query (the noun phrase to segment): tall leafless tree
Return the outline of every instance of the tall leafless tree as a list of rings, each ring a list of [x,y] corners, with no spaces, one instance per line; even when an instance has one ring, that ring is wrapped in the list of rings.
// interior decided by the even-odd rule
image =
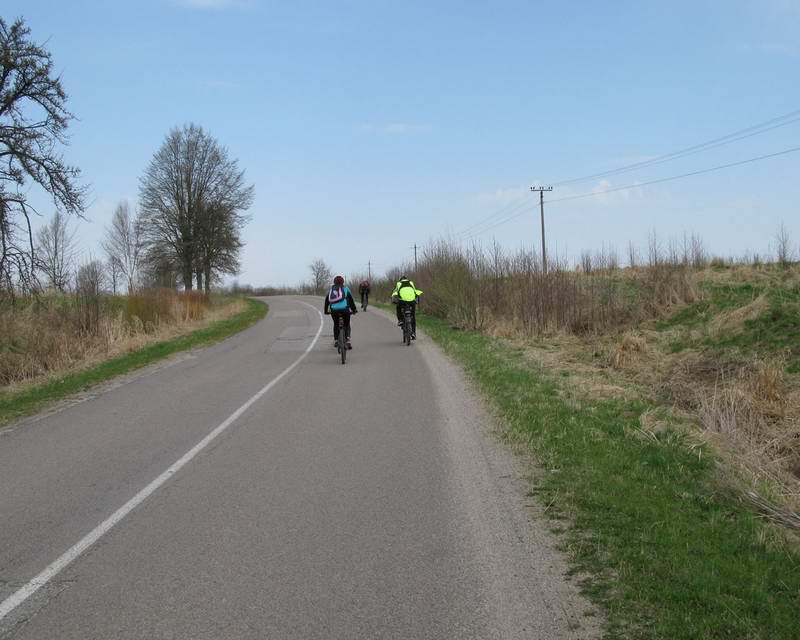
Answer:
[[[161,258],[169,255],[180,266],[184,289],[193,290],[193,276],[207,274],[209,281],[215,272],[229,272],[235,263],[230,260],[231,253],[238,261],[238,252],[242,245],[239,232],[244,220],[243,213],[252,204],[254,187],[245,185],[243,172],[238,167],[238,162],[229,158],[228,151],[200,127],[190,124],[170,132],[162,146],[154,156],[140,181],[140,198],[144,235],[150,252],[154,252]],[[215,251],[219,242],[227,243],[227,251]]]
[[[240,233],[242,228],[249,219],[220,201],[205,208],[199,219],[197,262],[198,289],[202,278],[206,294],[209,292],[213,279],[223,274],[236,275],[240,270],[239,254],[243,244]]]
[[[102,245],[110,263],[114,263],[126,280],[128,292],[133,293],[137,286],[143,251],[143,241],[142,226],[139,215],[135,212],[132,214],[127,201],[122,201],[115,208],[110,226],[106,228],[105,237]]]
[[[311,283],[315,293],[319,294],[331,280],[332,274],[331,270],[322,258],[318,258],[309,265],[309,268],[312,274],[312,279]]]
[[[102,315],[102,303],[101,294],[106,284],[106,273],[102,262],[89,256],[88,260],[79,266],[76,272],[74,293],[79,327],[82,333],[90,335],[96,335],[100,327],[100,322]]]
[[[774,237],[776,245],[775,252],[776,261],[781,268],[785,269],[792,263],[792,254],[791,241],[788,230],[782,221],[780,226]]]
[[[117,259],[109,256],[106,261],[105,268],[111,287],[112,294],[117,295],[119,287],[120,279],[123,275],[119,263]]]
[[[27,289],[35,285],[35,249],[31,218],[36,212],[29,202],[29,187],[31,183],[38,185],[50,194],[57,208],[67,214],[83,214],[86,188],[78,183],[79,170],[67,164],[58,152],[59,146],[67,144],[66,129],[74,116],[66,109],[67,97],[59,77],[54,74],[51,52],[30,40],[30,31],[21,18],[9,25],[0,17],[0,293],[13,293],[15,283]]]
[[[69,283],[70,276],[74,268],[77,255],[77,250],[75,242],[75,231],[69,228],[69,221],[63,213],[57,211],[49,223],[37,230],[35,247],[36,253],[35,265],[37,269],[44,273],[50,286],[55,290],[64,293]]]

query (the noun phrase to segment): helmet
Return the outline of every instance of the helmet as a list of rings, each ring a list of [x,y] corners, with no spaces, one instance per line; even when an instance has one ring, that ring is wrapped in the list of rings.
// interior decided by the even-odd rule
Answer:
[[[403,281],[407,281],[410,279],[405,275],[401,275],[400,279],[398,280]]]
[[[338,275],[333,279],[334,285],[343,286],[344,284],[344,280],[343,276],[339,275]]]

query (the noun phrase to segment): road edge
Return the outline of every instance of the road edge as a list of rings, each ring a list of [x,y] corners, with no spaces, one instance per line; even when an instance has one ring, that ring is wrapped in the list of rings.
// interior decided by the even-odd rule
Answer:
[[[247,297],[247,307],[242,311],[230,317],[215,322],[208,326],[180,336],[157,342],[102,362],[92,367],[74,372],[15,393],[0,396],[0,431],[10,428],[21,419],[27,418],[75,395],[147,366],[155,364],[179,353],[198,348],[207,347],[225,340],[249,328],[267,315],[269,308],[265,301]]]

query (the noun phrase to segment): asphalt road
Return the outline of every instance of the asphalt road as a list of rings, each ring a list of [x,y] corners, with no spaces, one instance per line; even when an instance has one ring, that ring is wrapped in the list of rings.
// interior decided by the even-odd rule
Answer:
[[[321,319],[319,299],[272,298],[267,319],[221,344],[180,356],[117,381],[48,413],[0,431],[0,636],[18,639],[437,638],[588,638],[597,636],[597,619],[570,580],[538,508],[525,498],[524,466],[490,434],[491,421],[459,372],[424,335],[410,347],[402,346],[400,331],[385,314],[371,310],[353,318],[354,349],[342,367],[332,346],[330,318]]]

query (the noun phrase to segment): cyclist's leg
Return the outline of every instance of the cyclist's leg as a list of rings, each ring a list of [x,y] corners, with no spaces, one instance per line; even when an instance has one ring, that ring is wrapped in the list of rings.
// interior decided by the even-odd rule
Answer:
[[[400,326],[402,326],[403,318],[403,303],[399,300],[396,305],[396,314],[399,327]]]
[[[412,335],[416,336],[416,303],[410,303],[411,313]]]
[[[333,323],[333,330],[334,342],[338,341],[339,333],[339,327],[338,323],[340,312],[331,311],[331,316]]]
[[[345,312],[342,315],[344,321],[345,337],[349,341],[351,334],[351,325],[350,323],[351,317],[350,313]]]

